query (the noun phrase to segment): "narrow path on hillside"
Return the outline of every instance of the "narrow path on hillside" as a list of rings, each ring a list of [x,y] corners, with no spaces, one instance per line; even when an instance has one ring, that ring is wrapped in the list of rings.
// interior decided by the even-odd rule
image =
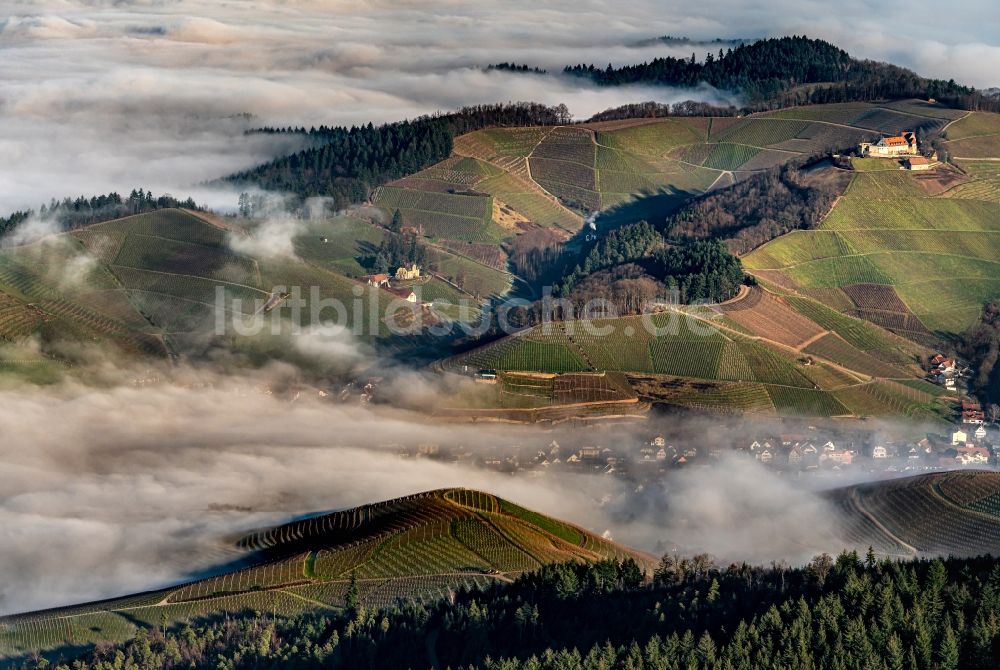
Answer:
[[[876,516],[863,507],[856,490],[851,490],[849,497],[852,507],[859,513],[869,520],[881,532],[892,541],[915,554],[919,553],[917,549],[904,541],[887,528]]]
[[[765,342],[779,348],[796,354],[800,353],[796,348],[759,335],[750,335],[708,318],[699,316],[670,306],[668,309],[681,315],[693,318],[721,331],[725,331],[733,335],[737,339],[746,339]],[[860,382],[854,387],[880,379],[906,380],[911,377],[887,378],[879,378],[859,372],[835,362],[816,355],[810,354],[814,359],[841,371]],[[777,384],[771,384],[775,386],[786,386],[790,388],[804,388]]]
[[[967,118],[973,112],[969,111],[959,117],[948,122],[940,131],[942,135],[946,132],[949,127],[957,121]],[[946,143],[951,140],[945,140]]]
[[[835,332],[831,330],[825,330],[811,337],[797,346],[796,350],[800,352],[805,349],[812,344],[826,336]]]

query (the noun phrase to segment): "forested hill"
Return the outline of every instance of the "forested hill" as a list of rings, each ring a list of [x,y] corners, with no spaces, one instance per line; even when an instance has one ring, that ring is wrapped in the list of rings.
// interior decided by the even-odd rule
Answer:
[[[793,36],[762,40],[709,54],[700,61],[695,53],[689,58],[662,57],[641,64],[602,68],[583,64],[565,67],[564,73],[586,78],[600,85],[609,86],[638,83],[690,87],[703,83],[742,94],[751,109],[786,107],[792,105],[904,98],[935,98],[966,109],[1000,109],[1000,100],[980,94],[955,82],[924,78],[909,70],[890,64],[853,58],[846,51],[822,40]]]
[[[778,564],[767,569],[737,564],[721,570],[705,556],[683,561],[666,555],[650,584],[642,582],[634,562],[553,565],[485,591],[463,591],[436,603],[412,603],[379,612],[352,605],[343,613],[281,620],[267,613],[162,631],[140,632],[133,641],[119,646],[107,645],[72,663],[74,670],[133,668],[315,669],[322,668],[510,670],[577,670],[606,669],[662,670],[851,669],[979,670],[1000,667],[1000,562],[992,558],[892,562],[845,552],[835,560],[825,555],[797,570]],[[28,664],[34,668],[53,668],[47,661]]]
[[[489,126],[516,126],[551,125],[570,122],[570,116],[565,106],[549,107],[533,103],[514,103],[465,107],[456,112],[375,126],[371,124],[353,127],[285,128],[268,127],[255,131],[265,133],[304,133],[315,141],[317,145],[230,176],[223,180],[239,187],[254,186],[262,189],[295,194],[301,197],[322,196],[330,198],[334,210],[366,199],[374,187],[413,173],[445,159],[451,154],[453,137]]]

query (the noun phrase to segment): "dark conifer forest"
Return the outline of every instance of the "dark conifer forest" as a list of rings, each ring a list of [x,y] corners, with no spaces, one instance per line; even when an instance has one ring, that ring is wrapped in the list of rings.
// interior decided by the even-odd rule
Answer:
[[[264,127],[254,132],[269,133],[291,132],[306,135],[316,145],[249,170],[232,175],[224,180],[238,187],[256,186],[262,189],[293,194],[302,198],[317,196],[329,197],[331,209],[339,209],[366,200],[374,187],[413,173],[447,158],[451,154],[453,137],[485,127],[501,126],[552,125],[571,121],[566,106],[548,107],[532,102],[464,107],[457,112],[376,126],[372,124],[351,127],[285,128]]]
[[[641,64],[601,68],[589,63],[568,66],[563,70],[566,74],[585,78],[604,86],[644,83],[684,87],[694,87],[703,83],[725,90],[741,93],[750,109],[775,108],[796,105],[917,97],[934,98],[965,109],[996,110],[1000,105],[1000,101],[955,82],[924,78],[907,69],[882,62],[855,59],[845,51],[825,41],[801,36],[792,36],[762,40],[704,55],[692,53],[690,58],[662,57]]]
[[[350,599],[346,611],[288,619],[253,613],[169,630],[141,630],[133,641],[117,646],[105,645],[78,659],[62,659],[56,670],[113,670],[121,668],[213,669],[324,668],[510,670],[757,670],[761,669],[988,670],[1000,666],[1000,565],[995,558],[893,561],[877,559],[870,551],[866,557],[847,552],[835,558],[822,554],[804,567],[732,565],[720,568],[706,555],[683,560],[666,554],[653,575],[643,576],[634,561],[553,565],[483,591],[462,591],[436,603],[407,602],[386,610],[370,610]],[[25,663],[31,669],[52,668],[47,660]]]

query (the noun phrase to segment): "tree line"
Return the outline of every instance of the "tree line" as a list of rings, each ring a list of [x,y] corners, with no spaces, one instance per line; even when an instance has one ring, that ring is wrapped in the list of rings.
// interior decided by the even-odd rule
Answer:
[[[556,296],[570,299],[575,304],[582,305],[595,298],[609,299],[622,313],[637,313],[653,301],[674,297],[684,303],[724,301],[734,296],[745,278],[740,261],[716,240],[679,240],[672,243],[656,228],[644,220],[612,231],[589,247],[576,264],[564,274],[554,291]]]
[[[1000,358],[1000,300],[995,300],[984,304],[979,321],[962,335],[958,343],[958,351],[976,372],[976,376],[972,379],[971,390],[987,403],[1000,405],[1000,369],[996,366]]]
[[[464,107],[456,112],[385,124],[344,127],[283,128],[267,127],[253,131],[263,133],[298,133],[308,136],[315,145],[292,154],[226,177],[223,181],[242,187],[256,186],[262,189],[293,194],[301,198],[320,196],[329,198],[329,207],[335,210],[365,201],[375,187],[418,171],[443,160],[451,154],[454,136],[493,126],[555,125],[570,122],[571,116],[565,105],[551,106],[521,102]]]
[[[843,193],[850,180],[850,172],[831,169],[807,171],[792,163],[759,174],[755,174],[727,188],[711,192],[696,199],[666,219],[665,229],[670,239],[722,239],[733,254],[743,254],[779,236],[796,229],[810,229],[819,225],[830,210],[837,197]]]
[[[519,64],[512,62],[500,62],[502,63],[491,64],[484,69],[488,72],[493,71],[509,71],[523,73],[546,74],[548,70],[538,67],[532,67],[526,64]]]
[[[665,555],[652,576],[644,575],[633,560],[554,565],[481,590],[460,590],[437,602],[403,602],[383,610],[366,609],[355,596],[343,611],[286,618],[249,613],[161,630],[141,629],[131,641],[118,645],[103,645],[81,657],[56,663],[54,670],[190,669],[237,670],[347,668],[390,669],[459,668],[466,670],[755,670],[765,668],[788,670],[959,670],[984,670],[1000,667],[1000,562],[993,558],[897,561],[877,558],[870,549],[865,557],[849,551],[834,558],[824,553],[803,567],[735,565],[719,566],[708,556],[685,558]],[[31,670],[53,669],[48,661],[25,662]]]
[[[84,226],[137,214],[170,208],[200,209],[196,202],[191,198],[180,200],[169,194],[156,196],[150,191],[140,188],[132,190],[126,198],[116,192],[90,197],[80,196],[76,198],[53,199],[47,204],[43,204],[37,211],[31,209],[15,212],[11,215],[0,219],[0,236],[9,233],[22,223],[35,216],[43,220],[56,222],[65,230],[71,230]]]
[[[692,117],[735,117],[742,113],[741,109],[733,105],[725,106],[714,105],[710,103],[690,100],[671,104],[652,101],[626,104],[599,112],[588,119],[588,122],[595,122],[639,118]]]
[[[747,100],[747,110],[767,109],[794,105],[907,98],[933,98],[964,109],[1000,109],[1000,100],[949,80],[927,79],[905,68],[886,63],[852,58],[847,52],[825,41],[804,36],[791,36],[761,40],[708,54],[700,62],[694,53],[688,58],[663,57],[639,64],[601,68],[588,64],[565,66],[564,74],[585,78],[599,85],[608,86],[643,83],[692,88],[703,83],[722,89],[738,92]],[[806,88],[802,84],[818,84]]]

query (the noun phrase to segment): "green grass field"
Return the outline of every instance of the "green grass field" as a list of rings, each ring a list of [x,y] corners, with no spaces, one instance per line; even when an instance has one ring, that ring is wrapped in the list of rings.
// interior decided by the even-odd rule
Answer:
[[[778,270],[801,291],[835,289],[860,284],[890,285],[909,311],[928,330],[945,334],[962,332],[977,319],[982,303],[1000,294],[1000,210],[976,189],[951,188],[938,197],[928,197],[913,174],[902,170],[857,172],[845,194],[818,230],[798,231],[769,242],[743,258],[746,268],[752,270]],[[852,309],[839,300],[829,305],[839,310]],[[978,189],[981,182],[971,182]]]

